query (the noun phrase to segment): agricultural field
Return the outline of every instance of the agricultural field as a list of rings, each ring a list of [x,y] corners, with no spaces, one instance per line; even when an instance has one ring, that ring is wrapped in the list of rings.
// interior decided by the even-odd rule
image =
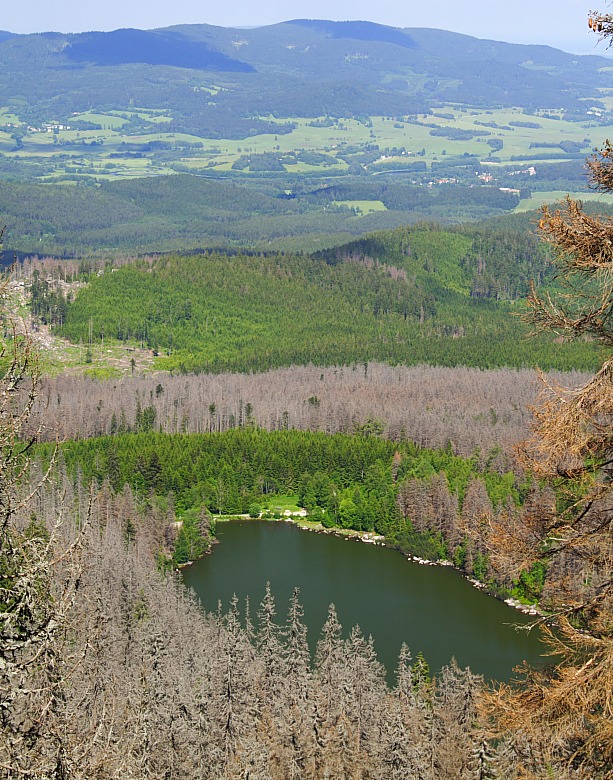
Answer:
[[[555,162],[582,159],[605,137],[613,121],[601,112],[593,114],[593,121],[580,122],[568,121],[561,112],[543,111],[527,114],[521,109],[476,109],[447,104],[429,113],[402,117],[371,116],[358,119],[260,117],[261,121],[279,125],[279,133],[258,134],[239,139],[220,138],[212,139],[163,129],[173,119],[169,112],[143,108],[128,111],[88,112],[73,115],[73,124],[63,125],[51,119],[37,127],[24,125],[7,106],[0,111],[0,149],[5,163],[39,164],[33,178],[50,181],[109,180],[185,172],[209,175],[253,178],[270,177],[271,173],[320,177],[337,177],[349,173],[367,175],[406,171],[419,181],[434,178],[434,170],[465,157],[496,179],[499,168],[517,165],[518,171],[533,167],[538,170]]]
[[[362,233],[425,221],[456,225],[531,210],[568,192],[581,193],[586,182],[583,160],[612,133],[613,107],[609,61],[599,57],[575,58],[560,51],[496,44],[438,31],[414,30],[391,34],[386,28],[342,26],[299,21],[242,32],[239,43],[224,29],[198,25],[162,32],[127,31],[96,35],[17,36],[0,43],[6,67],[0,75],[0,224],[7,224],[4,251],[69,256],[247,247],[261,251],[312,251],[338,245]],[[198,50],[197,60],[185,53]]]
[[[568,195],[574,199],[596,204],[600,203],[609,205],[613,204],[613,195],[609,193],[602,193],[588,190],[584,191],[569,192],[561,190],[554,190],[550,191],[533,191],[530,198],[523,198],[515,210],[517,212],[523,212],[538,209],[545,204],[552,204],[564,199]]]

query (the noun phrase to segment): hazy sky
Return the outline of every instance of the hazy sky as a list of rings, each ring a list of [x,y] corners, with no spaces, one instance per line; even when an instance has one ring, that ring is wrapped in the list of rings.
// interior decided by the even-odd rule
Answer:
[[[204,2],[200,0],[49,0],[30,0],[25,3],[4,1],[0,16],[0,29],[21,33],[45,31],[77,32],[87,30],[109,30],[125,27],[152,28],[184,23],[205,23],[226,26],[254,26],[274,23],[295,18],[314,18],[340,20],[362,19],[399,27],[431,27],[451,30],[486,38],[523,43],[543,43],[574,52],[604,54],[607,50],[587,30],[587,13],[594,5],[605,12],[612,3],[607,0],[546,0],[438,0],[431,5],[420,0],[277,0],[232,0],[224,2]]]

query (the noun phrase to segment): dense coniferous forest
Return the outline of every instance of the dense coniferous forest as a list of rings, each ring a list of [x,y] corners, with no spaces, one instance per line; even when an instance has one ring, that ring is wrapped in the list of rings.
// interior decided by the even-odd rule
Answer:
[[[298,244],[305,249],[334,245],[372,230],[392,228],[411,222],[429,219],[454,222],[507,213],[518,204],[518,196],[489,188],[459,187],[435,193],[417,185],[392,183],[367,185],[358,182],[337,187],[306,186],[295,177],[281,177],[257,188],[235,183],[179,174],[156,179],[103,183],[99,186],[68,187],[55,184],[5,182],[0,192],[0,218],[8,227],[5,239],[6,250],[62,256],[115,255],[128,252],[174,251],[207,247],[253,247],[261,250]],[[359,215],[354,208],[337,206],[336,202],[365,200],[381,200],[386,210]],[[288,189],[297,191],[292,198],[285,194]]]
[[[496,571],[488,556],[487,528],[496,513],[520,513],[525,503],[549,501],[525,475],[515,474],[495,452],[486,457],[459,458],[447,450],[432,451],[404,442],[390,442],[373,435],[369,427],[354,436],[292,431],[265,432],[252,427],[248,410],[244,428],[223,433],[176,435],[150,433],[124,434],[63,444],[60,455],[69,476],[79,474],[86,484],[106,481],[114,491],[128,483],[135,494],[164,503],[170,495],[175,512],[192,517],[197,513],[248,514],[254,506],[266,509],[267,499],[277,494],[297,494],[299,503],[323,526],[377,533],[386,537],[387,543],[415,556],[434,560],[445,558],[502,593],[535,600],[544,582],[533,583],[533,591],[524,590],[522,576],[513,583],[505,571]],[[198,537],[198,528],[192,528],[189,536]]]
[[[6,181],[0,190],[0,221],[7,226],[4,238],[5,251],[42,256],[79,257],[88,256],[115,257],[129,253],[174,252],[207,248],[312,251],[340,246],[373,230],[387,231],[409,224],[427,221],[446,225],[497,217],[497,221],[488,223],[480,239],[491,254],[493,242],[502,242],[503,263],[513,250],[531,258],[539,252],[532,247],[526,233],[533,230],[538,215],[511,214],[518,202],[517,194],[500,192],[497,188],[462,185],[437,189],[373,177],[365,181],[344,176],[341,183],[307,183],[296,177],[282,177],[256,186],[180,174],[149,179],[102,183],[98,186],[72,186]],[[354,207],[338,204],[379,201],[386,209],[359,214]],[[583,186],[563,181],[563,188]],[[598,204],[598,210],[607,212],[607,204]],[[470,177],[474,178],[475,162],[470,165]]]
[[[51,320],[56,332],[75,343],[126,342],[152,350],[159,368],[180,372],[259,371],[295,364],[354,364],[374,359],[391,363],[478,366],[482,368],[539,365],[545,369],[589,369],[596,365],[597,349],[590,343],[564,344],[542,335],[527,341],[527,329],[510,311],[522,312],[516,300],[527,293],[530,278],[555,284],[545,258],[532,238],[493,230],[467,229],[452,231],[417,226],[376,234],[314,256],[283,254],[256,255],[211,253],[151,258],[99,270],[66,306],[57,296],[57,287],[49,287]],[[36,306],[45,307],[37,288]]]

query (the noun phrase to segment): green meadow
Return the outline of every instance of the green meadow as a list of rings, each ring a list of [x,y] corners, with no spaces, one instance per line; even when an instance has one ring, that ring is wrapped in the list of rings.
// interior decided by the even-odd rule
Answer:
[[[588,201],[595,203],[601,203],[609,205],[613,204],[613,194],[586,190],[587,191],[568,192],[560,190],[555,190],[551,191],[534,191],[530,198],[523,199],[514,211],[519,212],[529,211],[539,209],[542,205],[546,204],[550,205],[562,200],[568,195],[577,200]]]
[[[11,126],[21,121],[10,106],[0,109],[0,152],[9,160],[46,162],[50,168],[40,178],[52,178],[87,175],[102,180],[120,177],[159,175],[179,170],[250,176],[261,174],[261,169],[247,164],[251,155],[278,155],[282,170],[289,174],[341,175],[348,170],[348,159],[353,160],[368,174],[417,162],[425,162],[427,166],[470,154],[495,171],[496,165],[517,163],[518,167],[584,157],[605,137],[611,126],[595,113],[593,121],[571,122],[554,110],[527,114],[521,109],[482,109],[446,104],[429,113],[403,117],[372,116],[359,119],[321,117],[317,119],[260,117],[279,126],[279,133],[259,134],[240,139],[215,139],[165,131],[163,127],[174,119],[169,112],[144,108],[90,112],[74,115],[72,129],[59,129],[37,132],[22,125],[18,144]],[[326,162],[281,159],[302,152],[312,152],[326,156]],[[233,166],[240,160],[246,161],[239,171]],[[607,95],[602,100],[613,104],[613,96]],[[86,129],[88,125],[98,125],[100,129]],[[293,128],[287,133],[288,122]]]
[[[366,214],[379,211],[385,211],[386,207],[381,200],[346,200],[344,201],[334,201],[333,204],[337,206],[344,206],[348,208],[354,209],[357,214]]]

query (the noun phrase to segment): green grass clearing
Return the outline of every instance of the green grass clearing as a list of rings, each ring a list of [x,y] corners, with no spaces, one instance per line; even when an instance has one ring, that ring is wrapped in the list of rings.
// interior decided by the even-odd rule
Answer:
[[[281,513],[287,510],[293,512],[298,512],[301,508],[298,503],[298,495],[278,494],[279,495],[267,496],[262,499],[262,506],[267,505],[268,510],[272,512],[277,512]]]
[[[353,208],[357,214],[367,214],[372,212],[385,211],[387,209],[383,202],[378,200],[347,200],[343,201],[334,201],[332,205],[341,206],[345,206],[349,208]]]
[[[587,191],[573,192],[569,193],[559,190],[557,191],[537,191],[533,192],[530,198],[523,199],[515,209],[515,212],[523,212],[538,209],[545,204],[553,204],[563,199],[568,195],[575,200],[588,201],[595,201],[607,204],[613,204],[613,194],[607,194],[585,190]]]
[[[118,130],[129,121],[128,120],[119,116],[109,113],[85,112],[87,113],[78,114],[74,116],[75,121],[80,120],[84,122],[89,122],[101,125],[103,130]]]

